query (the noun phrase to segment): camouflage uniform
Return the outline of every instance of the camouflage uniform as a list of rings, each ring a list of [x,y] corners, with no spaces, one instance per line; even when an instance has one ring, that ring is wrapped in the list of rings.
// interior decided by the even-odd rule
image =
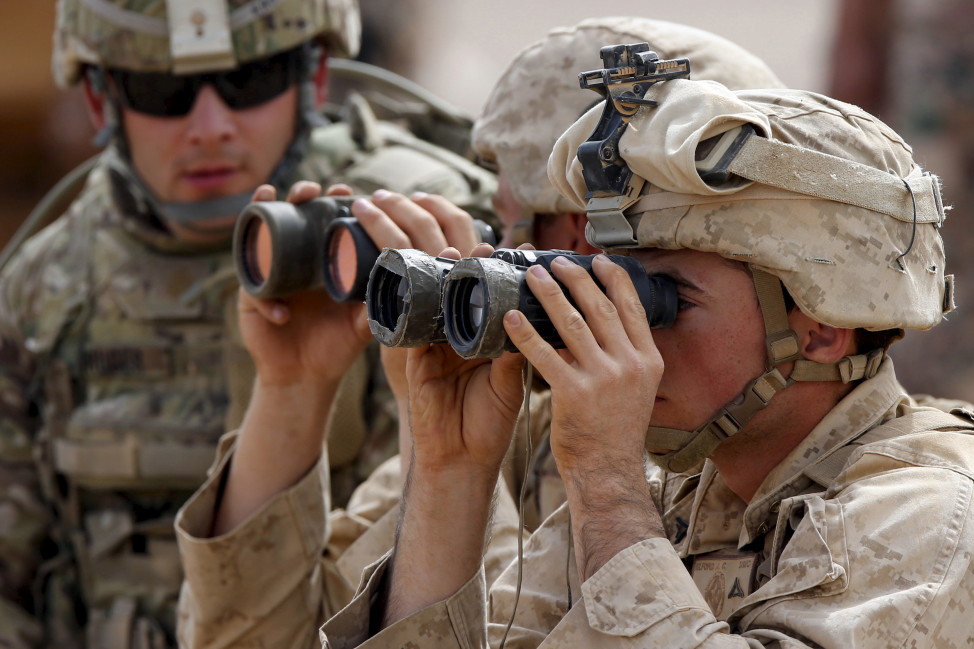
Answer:
[[[190,248],[164,233],[150,217],[123,199],[109,175],[109,162],[120,156],[114,143],[94,168],[83,191],[65,215],[25,244],[0,275],[0,515],[0,645],[16,647],[175,646],[176,598],[182,577],[172,525],[177,509],[205,478],[220,434],[240,421],[255,373],[236,328],[236,285],[229,250]],[[429,145],[394,124],[376,121],[361,105],[353,127],[343,123],[320,126],[310,133],[296,178],[348,183],[363,193],[383,186],[394,191],[441,193],[461,205],[486,200],[493,191],[493,177],[461,157]],[[348,434],[331,437],[337,499],[343,502],[353,487],[396,450],[396,416],[372,349],[372,359],[359,362],[340,399],[339,427]],[[80,69],[65,64],[58,71],[63,80],[76,79]],[[354,4],[333,3],[335,12],[345,6],[344,21],[355,18]]]
[[[377,483],[370,479],[359,488],[346,511],[333,512],[327,525],[315,522],[327,535],[321,540],[310,534],[310,525],[290,528],[276,524],[280,504],[268,506],[244,527],[216,541],[205,539],[214,511],[213,486],[205,486],[187,505],[177,525],[181,535],[180,550],[186,565],[205,566],[221,558],[222,571],[190,570],[181,601],[181,628],[187,629],[183,642],[188,646],[212,646],[230,637],[279,642],[279,634],[297,633],[299,637],[328,618],[295,613],[296,608],[283,605],[289,596],[308,604],[299,610],[333,614],[351,599],[360,569],[392,547],[396,513],[387,513],[373,528],[372,523],[390,507],[384,485],[374,494],[368,493]],[[649,38],[664,52],[692,52],[699,63],[696,69],[704,78],[722,78],[734,87],[781,87],[781,83],[763,62],[736,45],[707,32],[672,23],[635,18],[585,20],[576,27],[556,29],[543,41],[527,48],[514,61],[493,92],[475,133],[477,152],[511,170],[510,180],[519,200],[528,211],[541,213],[576,208],[558,195],[544,177],[542,162],[562,129],[591,102],[579,94],[573,71],[578,53],[612,40]],[[532,531],[565,500],[564,488],[546,442],[550,417],[548,391],[541,385],[531,401],[531,416],[522,421],[504,477],[508,490],[516,500],[525,484],[523,516],[526,530]],[[546,76],[546,115],[556,109],[558,118],[539,125],[529,118],[509,129],[515,117],[524,114],[526,97],[520,93],[527,77]],[[254,602],[240,602],[240,593],[264,595],[267,567],[289,566],[288,591]],[[498,514],[487,569],[488,580],[504,565],[498,557],[509,557],[510,530],[501,535],[496,527],[506,520]],[[284,533],[289,529],[302,533],[304,548],[325,547],[319,568],[313,551],[299,561],[286,552],[297,541]],[[253,544],[256,529],[264,557],[256,563],[243,548]],[[273,542],[263,543],[271,520],[275,521]],[[381,503],[368,506],[369,515],[362,515],[362,503]]]
[[[676,80],[652,88],[645,95],[660,105],[638,111],[617,145],[637,187],[619,209],[626,218],[607,227],[590,213],[588,240],[616,248],[691,249],[746,262],[752,276],[766,331],[766,370],[698,430],[686,431],[649,427],[645,443],[655,464],[647,478],[667,536],[639,541],[610,558],[584,585],[578,582],[567,506],[549,517],[526,544],[519,603],[515,604],[516,575],[513,568],[489,586],[478,573],[449,598],[416,612],[373,635],[372,605],[383,586],[387,559],[368,567],[353,602],[320,629],[323,646],[336,649],[355,646],[498,647],[510,617],[517,613],[506,647],[780,647],[966,646],[971,636],[967,610],[974,602],[973,543],[967,531],[974,519],[974,415],[917,406],[898,383],[885,347],[864,348],[831,364],[803,358],[789,326],[782,284],[807,317],[830,327],[899,333],[899,328],[930,329],[952,308],[952,278],[945,276],[940,229],[945,219],[937,180],[915,165],[909,147],[885,125],[859,109],[812,93],[782,90],[732,93],[713,83]],[[858,382],[765,477],[748,503],[731,491],[707,456],[795,381]],[[565,196],[584,203],[587,186],[576,152],[595,127],[600,111],[592,110],[562,135],[549,160],[549,178]],[[748,138],[730,158],[731,178],[705,181],[695,165],[698,143],[744,124],[751,124],[760,136]],[[586,207],[595,210],[601,197],[594,196]],[[789,363],[787,379],[778,368]]]
[[[671,474],[654,467],[647,476],[669,538],[645,540],[618,554],[582,585],[578,582],[567,505],[548,519],[525,546],[523,580],[507,647],[796,647],[963,646],[969,636],[969,607],[974,605],[974,586],[968,576],[974,540],[968,530],[974,511],[972,475],[974,456],[971,413],[958,417],[914,405],[896,381],[888,360],[876,376],[863,382],[768,476],[749,504],[729,490],[709,460],[700,475]],[[515,607],[516,566],[511,566],[491,587],[486,601],[483,575],[477,575],[450,599],[435,604],[368,639],[369,607],[387,566],[384,561],[369,566],[354,602],[322,627],[323,646],[331,648],[407,646],[422,637],[422,647],[496,647]],[[828,467],[829,457],[849,459],[841,473]],[[481,621],[486,610],[489,620],[486,639]]]
[[[356,490],[345,509],[328,510],[326,465],[320,461],[301,481],[275,497],[236,530],[220,538],[207,538],[221,485],[225,477],[235,435],[227,435],[210,478],[181,511],[176,524],[187,576],[180,598],[179,641],[185,647],[259,646],[264,647],[317,647],[316,627],[350,601],[363,569],[384,555],[393,544],[399,514],[402,480],[398,455],[384,463]],[[498,493],[489,543],[484,558],[485,577],[492,582],[514,559],[519,528],[515,503],[502,487]]]

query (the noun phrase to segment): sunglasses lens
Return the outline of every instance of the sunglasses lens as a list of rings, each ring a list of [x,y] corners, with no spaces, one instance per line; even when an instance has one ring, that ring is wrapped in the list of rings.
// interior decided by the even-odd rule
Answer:
[[[204,84],[212,84],[228,107],[235,109],[251,108],[277,97],[298,80],[302,57],[300,48],[246,64],[225,73],[210,73],[199,75],[178,76],[166,73],[136,72],[113,70],[111,74],[124,105],[137,112],[160,117],[176,117],[186,115],[192,108],[199,90]]]
[[[297,81],[300,64],[299,50],[292,50],[270,58],[248,63],[235,70],[219,75],[209,75],[221,97],[227,105],[237,109],[245,109],[259,105],[280,95]]]
[[[195,99],[201,78],[195,76],[183,77],[162,73],[141,73],[116,70],[112,75],[125,106],[137,112],[160,117],[185,115],[189,112]]]

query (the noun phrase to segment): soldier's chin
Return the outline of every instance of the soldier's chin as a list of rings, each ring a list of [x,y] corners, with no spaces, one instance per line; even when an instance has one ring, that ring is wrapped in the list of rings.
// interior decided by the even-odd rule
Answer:
[[[215,244],[227,243],[231,241],[234,228],[238,215],[227,215],[229,216],[213,219],[209,219],[204,223],[191,222],[186,224],[174,221],[167,221],[166,226],[174,238],[187,243],[200,244]]]

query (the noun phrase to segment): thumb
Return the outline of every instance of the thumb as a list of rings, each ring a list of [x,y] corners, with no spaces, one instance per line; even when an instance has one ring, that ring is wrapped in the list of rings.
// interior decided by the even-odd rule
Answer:
[[[522,375],[524,364],[524,357],[517,353],[506,352],[500,357],[495,359],[491,362],[490,379],[491,388],[504,407],[512,413],[516,413],[520,409],[524,393],[524,383]]]
[[[355,337],[363,343],[369,343],[373,338],[368,322],[367,309],[363,303],[356,308],[356,313],[352,315],[353,331]]]

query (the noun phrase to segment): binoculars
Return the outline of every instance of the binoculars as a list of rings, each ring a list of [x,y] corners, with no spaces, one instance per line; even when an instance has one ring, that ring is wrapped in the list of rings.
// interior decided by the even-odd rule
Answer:
[[[370,271],[379,255],[378,248],[350,211],[350,206],[359,196],[318,197],[298,205],[283,201],[253,202],[244,209],[236,224],[233,239],[233,255],[238,279],[247,292],[260,299],[279,298],[299,291],[325,288],[334,300],[341,302],[364,301]],[[483,221],[474,220],[475,231],[481,241],[494,245],[497,239],[491,227]]]
[[[542,338],[557,348],[566,346],[540,303],[527,287],[526,274],[530,266],[540,264],[550,272],[551,261],[562,255],[586,269],[601,288],[593,273],[592,262],[596,255],[584,255],[564,250],[543,251],[500,249],[487,258],[469,257],[458,261],[428,255],[419,251],[388,249],[378,256],[367,283],[366,298],[370,330],[381,343],[393,347],[418,346],[431,343],[447,342],[464,358],[493,358],[505,351],[517,351],[501,324],[504,314],[513,308],[521,311]],[[638,261],[629,256],[609,255],[610,259],[624,268],[632,280],[652,328],[671,327],[679,311],[675,281],[666,275],[649,275]],[[563,286],[569,301],[574,302]]]

